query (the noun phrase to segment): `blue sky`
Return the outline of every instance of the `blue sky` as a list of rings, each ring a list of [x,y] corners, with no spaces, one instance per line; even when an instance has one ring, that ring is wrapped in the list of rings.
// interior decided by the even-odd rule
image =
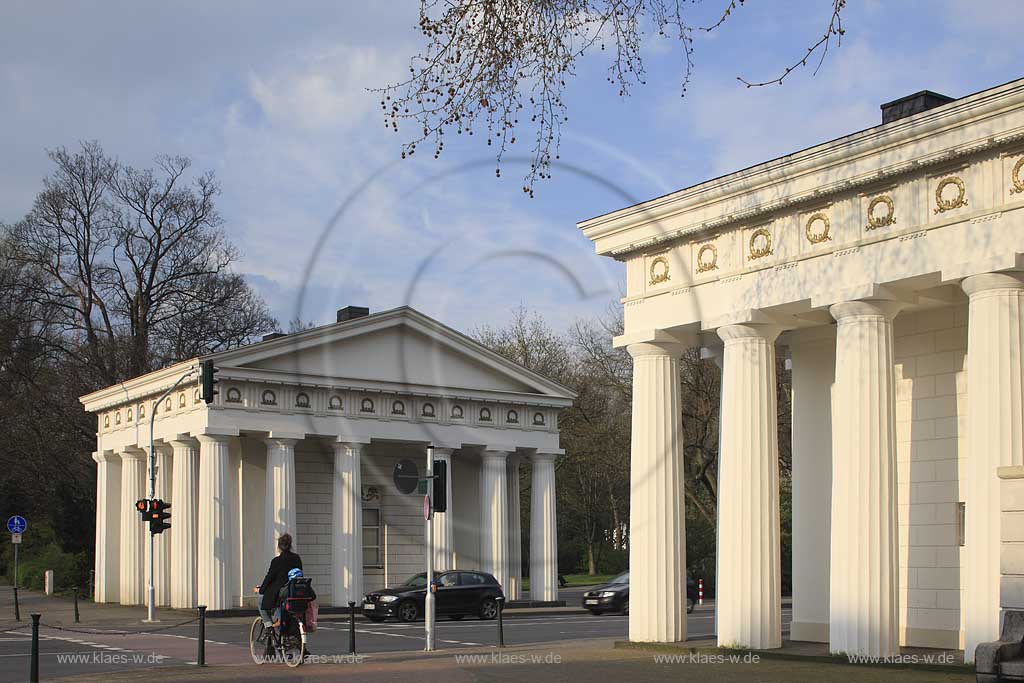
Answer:
[[[831,51],[818,75],[797,71],[781,86],[747,90],[735,78],[771,79],[824,31],[830,0],[749,1],[718,31],[697,37],[696,70],[685,98],[680,98],[681,51],[669,41],[652,38],[646,50],[648,82],[623,99],[605,79],[606,53],[585,58],[567,93],[570,122],[564,130],[561,158],[568,165],[540,184],[532,201],[521,192],[522,170],[509,163],[496,179],[489,150],[480,138],[453,143],[438,162],[430,156],[398,162],[400,137],[384,128],[377,95],[366,90],[400,78],[421,41],[416,31],[417,1],[272,3],[113,1],[98,3],[5,0],[0,18],[0,221],[14,222],[28,209],[48,168],[45,149],[95,138],[124,162],[146,166],[157,153],[190,155],[197,169],[216,171],[224,189],[219,203],[229,234],[245,255],[239,265],[284,325],[295,316],[327,323],[336,308],[352,303],[380,310],[407,303],[462,330],[501,322],[519,304],[539,311],[557,327],[603,310],[622,292],[622,265],[596,256],[575,222],[879,123],[879,104],[925,88],[957,97],[1023,76],[1019,45],[1024,3],[1012,0],[850,0],[842,47]],[[721,3],[707,0],[690,15],[696,24],[706,22]]]

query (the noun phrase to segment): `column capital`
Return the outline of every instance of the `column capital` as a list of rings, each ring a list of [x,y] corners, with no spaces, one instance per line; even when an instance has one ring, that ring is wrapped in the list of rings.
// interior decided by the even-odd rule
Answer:
[[[774,342],[782,330],[780,326],[774,324],[752,323],[740,323],[738,324],[732,324],[719,327],[716,331],[718,335],[727,345],[731,342],[749,338],[764,339],[770,343]]]
[[[433,446],[432,448],[434,456],[443,458],[450,459],[455,450],[459,450],[455,447],[441,446]]]
[[[178,434],[175,438],[166,440],[167,442],[172,448],[179,449],[194,449],[198,447],[198,443],[197,439],[187,434]]]
[[[487,450],[482,451],[481,455],[484,460],[488,460],[505,462],[512,451],[506,450],[491,450],[487,449]]]
[[[633,358],[654,356],[680,358],[684,354],[688,347],[681,343],[673,341],[649,341],[629,344],[626,348],[628,352]]]
[[[146,450],[137,446],[129,446],[117,454],[123,460],[141,460],[146,458],[147,454]]]
[[[294,449],[295,445],[303,438],[298,438],[294,435],[282,436],[272,436],[274,435],[262,439],[267,447],[277,447]]]
[[[194,438],[198,440],[202,444],[215,444],[228,443],[233,439],[238,437],[236,436],[221,434],[215,434],[199,433],[201,434],[196,434]]]
[[[336,454],[349,450],[361,452],[370,444],[359,441],[355,441],[339,438],[338,440],[331,443],[332,448]]]
[[[104,451],[95,452],[92,454],[92,458],[96,463],[117,462],[121,461],[117,453],[111,450],[106,450]]]
[[[996,272],[970,276],[961,281],[961,287],[969,297],[995,290],[1024,290],[1024,273],[1018,272]]]
[[[530,463],[554,463],[560,456],[564,455],[564,451],[560,452],[544,452],[536,451],[529,455]]]
[[[891,300],[878,300],[853,300],[831,305],[829,309],[830,314],[839,322],[845,319],[860,317],[883,317],[890,322],[906,304],[902,302]]]

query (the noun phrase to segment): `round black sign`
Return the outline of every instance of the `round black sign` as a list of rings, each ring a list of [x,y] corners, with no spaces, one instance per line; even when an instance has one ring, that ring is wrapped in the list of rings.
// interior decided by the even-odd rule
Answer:
[[[396,487],[402,494],[409,494],[415,491],[417,487],[419,478],[417,465],[412,459],[402,459],[396,463],[393,475],[393,479]]]

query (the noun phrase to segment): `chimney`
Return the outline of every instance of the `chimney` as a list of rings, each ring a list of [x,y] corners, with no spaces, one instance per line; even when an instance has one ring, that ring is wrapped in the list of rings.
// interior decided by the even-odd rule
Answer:
[[[929,90],[924,90],[919,92],[903,97],[881,105],[882,123],[884,124],[914,115],[951,102],[955,99]]]
[[[279,332],[276,332],[263,335],[262,341],[268,341],[286,336],[288,336],[284,333]]]
[[[337,311],[337,322],[344,322],[367,316],[369,315],[369,308],[356,306],[347,306]]]

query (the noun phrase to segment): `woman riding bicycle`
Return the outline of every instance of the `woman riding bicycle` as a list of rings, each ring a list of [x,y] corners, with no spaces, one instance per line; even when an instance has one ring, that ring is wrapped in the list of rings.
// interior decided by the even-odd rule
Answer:
[[[261,585],[255,588],[255,592],[263,596],[261,601],[259,612],[264,624],[268,628],[272,627],[277,619],[275,613],[279,600],[279,593],[289,580],[289,572],[294,569],[302,570],[302,562],[300,556],[292,551],[292,538],[290,534],[286,533],[280,536],[277,542],[277,546],[279,553],[271,562],[267,573]]]

